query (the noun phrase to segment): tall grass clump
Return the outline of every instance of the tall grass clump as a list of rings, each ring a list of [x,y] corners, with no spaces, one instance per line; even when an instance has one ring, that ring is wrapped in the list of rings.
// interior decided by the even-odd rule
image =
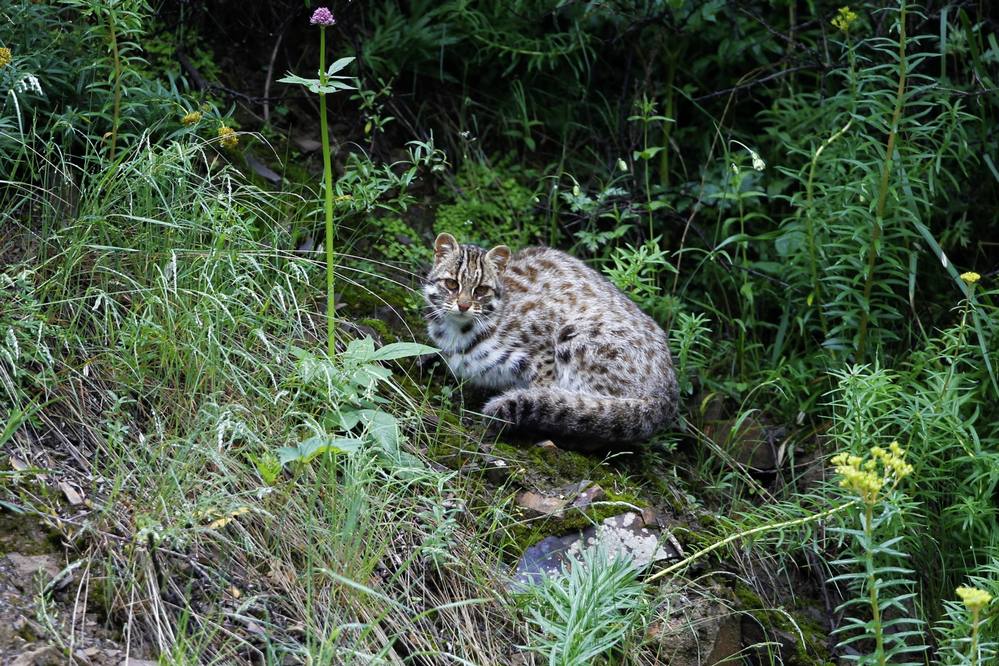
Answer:
[[[69,161],[54,162],[42,136],[24,142],[19,173],[66,172],[72,205],[32,182],[10,182],[3,192],[5,213],[37,239],[32,254],[4,266],[5,305],[0,314],[0,373],[5,419],[20,415],[17,422],[72,437],[73,458],[60,472],[88,489],[94,508],[87,525],[105,538],[78,543],[92,563],[80,591],[100,589],[100,601],[123,630],[169,660],[197,662],[241,658],[333,661],[395,659],[409,652],[479,663],[504,651],[517,634],[508,611],[481,590],[495,587],[498,554],[487,551],[444,497],[462,494],[463,480],[427,467],[416,454],[415,440],[429,437],[416,414],[427,397],[392,380],[394,360],[428,348],[404,342],[377,347],[373,341],[344,330],[345,351],[332,357],[303,353],[324,338],[317,307],[325,266],[293,251],[292,220],[309,204],[297,196],[264,191],[218,160],[215,144],[185,133],[173,141],[141,140],[100,169],[86,170]],[[254,616],[254,631],[233,630],[232,613]],[[39,506],[4,493],[23,511],[41,516]],[[469,641],[485,622],[497,631]],[[366,275],[344,267],[344,282]],[[105,479],[97,489],[85,479]]]

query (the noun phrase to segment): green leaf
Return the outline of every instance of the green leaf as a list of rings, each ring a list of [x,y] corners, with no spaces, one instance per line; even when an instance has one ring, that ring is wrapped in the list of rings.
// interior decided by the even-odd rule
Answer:
[[[319,455],[332,452],[349,454],[355,452],[361,448],[363,444],[361,440],[354,438],[334,438],[319,436],[314,436],[302,442],[297,447],[283,447],[278,450],[278,460],[282,466],[292,462],[307,463]]]
[[[316,356],[311,352],[294,345],[290,345],[288,348],[289,353],[295,357],[300,360],[313,360]]]
[[[356,410],[343,410],[334,419],[339,427],[344,430],[351,430],[360,422],[361,418],[359,414]]]
[[[988,153],[983,153],[983,158],[987,166],[996,180],[999,181],[999,174],[993,161]]]
[[[0,499],[0,508],[10,512],[11,513],[20,515],[27,513],[23,508],[16,505]]]
[[[918,213],[919,209],[915,201],[908,177],[904,168],[900,168],[899,172],[902,180],[903,189],[913,214],[912,224],[923,238],[966,298],[971,299],[973,294],[970,288],[961,278],[957,270],[950,261],[930,231],[920,222]],[[976,332],[983,361],[995,392],[999,395],[999,380],[992,365],[984,331],[978,310],[971,309],[973,324]],[[900,162],[896,150],[896,160]]]
[[[317,93],[329,94],[334,93],[340,90],[356,90],[355,86],[335,80],[328,80],[326,86],[320,86],[318,83],[314,86],[310,86],[310,90]]]
[[[399,451],[399,427],[397,419],[391,414],[379,410],[365,409],[357,412],[365,426],[367,436],[384,452],[392,456],[397,456]]]
[[[356,385],[368,388],[378,381],[384,381],[391,377],[391,371],[378,365],[368,364],[364,364],[353,372],[350,376],[350,381]]]
[[[318,86],[319,82],[318,79],[308,79],[289,73],[284,77],[277,81],[281,83],[294,84],[302,85],[311,89],[313,85]]]
[[[435,353],[439,351],[437,348],[422,344],[413,342],[396,342],[384,346],[375,351],[370,358],[373,360],[383,361]]]
[[[368,361],[373,360],[374,346],[374,340],[370,337],[366,337],[353,340],[349,342],[343,355],[353,361]]]
[[[283,83],[300,85],[315,93],[322,93],[326,94],[336,92],[340,90],[355,90],[355,86],[345,82],[345,80],[349,80],[353,77],[333,77],[327,80],[325,85],[318,79],[307,79],[290,73],[277,81]]]
[[[658,146],[656,147],[651,147],[641,151],[633,151],[633,159],[649,160],[664,149],[664,147]]]
[[[355,59],[354,57],[346,57],[335,60],[329,67],[327,71],[327,75],[330,76],[343,69]]]

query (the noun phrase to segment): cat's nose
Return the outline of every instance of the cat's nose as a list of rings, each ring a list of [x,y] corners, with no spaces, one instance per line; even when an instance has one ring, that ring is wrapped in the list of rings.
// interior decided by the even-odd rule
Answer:
[[[469,309],[471,305],[470,303],[465,303],[459,302],[458,301],[457,306],[460,312],[464,312],[468,310]]]

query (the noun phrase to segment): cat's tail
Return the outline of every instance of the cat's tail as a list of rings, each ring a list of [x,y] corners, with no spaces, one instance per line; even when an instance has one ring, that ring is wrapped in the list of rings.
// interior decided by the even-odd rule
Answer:
[[[572,439],[571,448],[598,448],[605,443],[638,441],[646,439],[675,419],[677,410],[677,388],[673,385],[665,387],[656,397],[636,398],[625,398],[577,393],[554,387],[540,387],[509,390],[489,400],[483,410],[486,415],[511,425],[516,429]]]

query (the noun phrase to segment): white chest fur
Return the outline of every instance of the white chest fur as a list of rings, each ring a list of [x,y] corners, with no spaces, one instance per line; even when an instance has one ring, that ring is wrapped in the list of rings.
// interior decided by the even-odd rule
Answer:
[[[449,367],[456,377],[466,380],[477,386],[494,389],[503,389],[528,385],[524,372],[529,362],[527,352],[504,343],[501,331],[488,331],[484,325],[477,324],[464,330],[462,323],[446,320],[430,326],[430,335],[433,341],[440,349]]]

